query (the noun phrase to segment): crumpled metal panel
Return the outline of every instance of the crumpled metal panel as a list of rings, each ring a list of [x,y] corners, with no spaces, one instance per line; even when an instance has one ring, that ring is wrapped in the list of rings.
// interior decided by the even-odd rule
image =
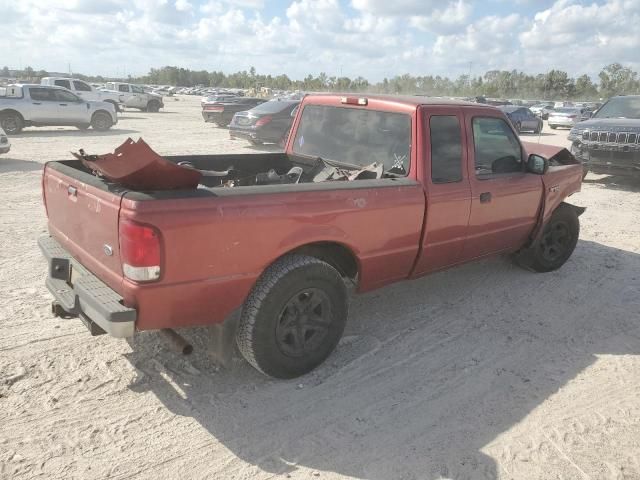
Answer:
[[[141,138],[136,142],[129,138],[112,153],[101,155],[87,155],[82,149],[77,153],[71,153],[89,169],[113,182],[134,190],[155,190],[196,189],[203,175],[197,170],[177,165],[164,159],[154,151]]]

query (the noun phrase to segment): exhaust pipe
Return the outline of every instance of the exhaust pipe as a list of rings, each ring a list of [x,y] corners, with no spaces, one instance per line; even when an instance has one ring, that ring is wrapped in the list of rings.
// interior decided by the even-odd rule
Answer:
[[[190,355],[193,351],[193,347],[187,340],[172,329],[161,329],[159,331],[170,346],[176,351],[184,355]]]

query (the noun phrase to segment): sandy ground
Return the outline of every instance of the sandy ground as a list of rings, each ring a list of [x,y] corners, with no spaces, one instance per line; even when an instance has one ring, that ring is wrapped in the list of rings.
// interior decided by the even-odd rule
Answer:
[[[260,375],[238,357],[228,370],[218,369],[200,348],[189,358],[172,353],[155,333],[137,334],[133,345],[107,336],[91,338],[79,321],[53,318],[49,310],[50,298],[44,286],[45,267],[35,241],[47,229],[40,194],[40,172],[43,161],[70,158],[69,151],[84,147],[100,154],[111,150],[129,136],[141,136],[161,153],[248,152],[247,143],[229,141],[227,132],[202,123],[196,97],[169,100],[163,114],[126,113],[115,129],[103,134],[62,128],[30,129],[12,140],[14,150],[0,161],[0,479],[180,478],[184,479],[351,478],[384,479],[640,479],[640,184],[617,178],[588,175],[583,191],[571,201],[589,208],[582,218],[581,239],[571,260],[557,273],[535,274],[514,267],[506,258],[488,260],[353,298],[347,332],[338,349],[320,369],[296,381],[274,381]],[[541,141],[566,145],[567,131],[545,131]],[[201,330],[186,333],[198,346]]]

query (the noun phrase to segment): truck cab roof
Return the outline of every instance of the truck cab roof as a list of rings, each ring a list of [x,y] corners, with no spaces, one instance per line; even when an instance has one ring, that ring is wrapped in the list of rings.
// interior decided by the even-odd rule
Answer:
[[[460,100],[456,100],[447,98],[433,97],[417,95],[400,95],[378,94],[338,93],[314,93],[306,96],[307,101],[316,98],[360,98],[373,99],[385,102],[408,106],[435,105],[468,106],[475,107],[484,106],[477,103]]]

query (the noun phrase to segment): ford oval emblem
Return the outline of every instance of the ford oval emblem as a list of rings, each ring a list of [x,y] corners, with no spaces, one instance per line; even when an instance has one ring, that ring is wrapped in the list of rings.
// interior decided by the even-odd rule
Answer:
[[[106,244],[103,245],[103,250],[106,256],[111,256],[113,255],[113,249],[110,245]]]

